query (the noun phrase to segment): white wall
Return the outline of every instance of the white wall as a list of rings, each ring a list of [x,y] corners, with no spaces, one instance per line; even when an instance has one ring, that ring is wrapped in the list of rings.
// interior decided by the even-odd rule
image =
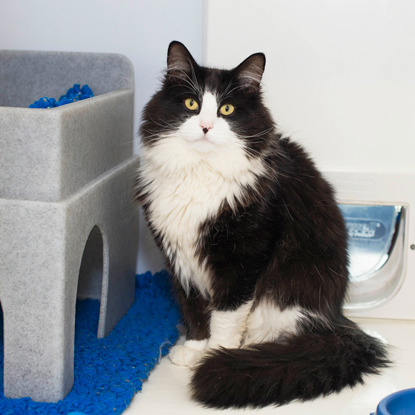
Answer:
[[[135,97],[135,131],[137,131],[142,107],[157,88],[162,71],[165,66],[167,48],[170,40],[179,40],[185,43],[197,59],[201,60],[203,53],[203,0],[70,0],[65,1],[49,0],[27,0],[7,1],[0,1],[0,49],[67,51],[105,52],[125,54],[133,63],[135,71],[136,92]],[[138,267],[139,272],[150,269],[157,270],[163,268],[163,263],[151,240],[145,227],[140,226],[140,245]]]
[[[303,143],[311,152],[321,167],[327,170],[415,172],[414,154],[415,148],[415,1],[408,0],[208,0],[207,14],[206,59],[208,64],[232,67],[251,53],[262,51],[266,53],[267,65],[264,80],[266,94],[272,111],[283,131]]]

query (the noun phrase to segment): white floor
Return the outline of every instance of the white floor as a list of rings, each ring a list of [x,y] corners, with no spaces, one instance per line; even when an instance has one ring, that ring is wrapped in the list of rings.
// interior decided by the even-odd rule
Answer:
[[[363,329],[372,334],[383,337],[391,346],[391,356],[394,362],[394,366],[385,370],[381,376],[371,376],[366,378],[366,385],[357,387],[353,390],[347,389],[338,394],[305,403],[293,403],[279,408],[267,407],[260,410],[231,410],[221,411],[204,408],[189,399],[187,393],[187,386],[188,370],[172,365],[167,357],[163,358],[143,386],[143,391],[137,394],[124,415],[148,414],[153,415],[165,414],[174,415],[192,415],[222,413],[250,415],[248,414],[309,415],[368,415],[376,410],[378,402],[386,396],[401,389],[415,387],[415,321],[363,319],[356,319]]]

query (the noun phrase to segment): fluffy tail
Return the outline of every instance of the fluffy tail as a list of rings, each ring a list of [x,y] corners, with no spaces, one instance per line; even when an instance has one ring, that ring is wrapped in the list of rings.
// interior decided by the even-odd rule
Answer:
[[[346,318],[343,324],[329,330],[312,330],[288,337],[279,343],[265,343],[251,346],[245,349],[225,349],[215,350],[205,357],[195,369],[191,381],[192,397],[209,407],[223,408],[234,407],[262,407],[270,404],[282,405],[296,399],[303,401],[337,392],[347,386],[352,387],[358,383],[363,383],[363,374],[378,374],[380,369],[389,365],[386,350],[382,343],[366,334]]]

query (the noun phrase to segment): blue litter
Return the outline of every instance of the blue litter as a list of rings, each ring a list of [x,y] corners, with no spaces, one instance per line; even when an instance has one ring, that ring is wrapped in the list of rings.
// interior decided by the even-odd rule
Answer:
[[[72,88],[69,88],[66,94],[61,96],[58,101],[54,98],[43,97],[31,104],[28,108],[52,108],[57,107],[78,101],[93,97],[93,92],[89,86],[85,84],[81,89],[80,84],[74,84]]]

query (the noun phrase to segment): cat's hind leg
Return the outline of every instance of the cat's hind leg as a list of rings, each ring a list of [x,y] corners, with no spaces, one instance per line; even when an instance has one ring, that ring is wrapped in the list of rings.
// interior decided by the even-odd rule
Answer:
[[[297,334],[299,323],[305,318],[301,307],[287,307],[282,310],[272,301],[268,299],[264,299],[253,307],[247,321],[246,330],[243,341],[243,346],[268,342],[278,341],[281,336],[289,334]]]
[[[212,310],[210,318],[210,335],[209,339],[201,340],[188,340],[182,345],[174,346],[171,350],[169,355],[170,359],[174,364],[182,366],[187,366],[191,367],[196,365],[205,352],[210,349],[227,348],[240,348],[247,325],[249,313],[252,307],[252,301],[250,301],[231,311],[222,311]]]

